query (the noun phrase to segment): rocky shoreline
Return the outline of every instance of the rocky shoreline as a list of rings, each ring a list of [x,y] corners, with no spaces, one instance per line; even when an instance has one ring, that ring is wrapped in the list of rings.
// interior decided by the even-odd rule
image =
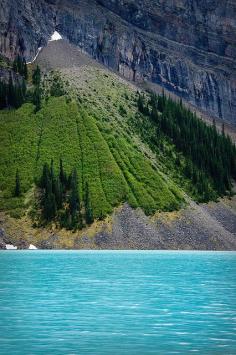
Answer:
[[[134,210],[127,203],[115,210],[113,216],[103,221],[99,221],[89,228],[79,232],[70,232],[53,228],[36,229],[32,228],[28,220],[14,220],[2,213],[0,216],[0,249],[6,249],[6,244],[10,244],[15,246],[19,249],[29,249],[32,245],[39,249],[109,249],[113,250],[117,249],[162,250],[236,250],[236,197],[232,199],[225,199],[217,203],[202,204],[200,205],[190,202],[187,208],[177,212],[165,213],[158,213],[151,218],[147,217],[140,209]]]

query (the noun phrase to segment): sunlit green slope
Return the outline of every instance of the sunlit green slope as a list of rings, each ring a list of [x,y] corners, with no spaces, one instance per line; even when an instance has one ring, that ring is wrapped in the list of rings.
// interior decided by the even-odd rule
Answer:
[[[89,114],[82,104],[78,104],[73,100],[68,100],[64,97],[51,97],[43,106],[41,110],[35,114],[33,105],[25,104],[19,110],[1,111],[0,116],[0,173],[1,209],[8,209],[13,210],[20,207],[24,208],[27,193],[39,178],[44,162],[54,161],[55,170],[59,169],[59,160],[63,160],[65,170],[69,173],[74,167],[77,168],[80,194],[83,198],[85,183],[89,185],[94,218],[100,218],[112,212],[113,207],[127,201],[131,206],[143,208],[146,213],[153,213],[157,210],[172,210],[180,207],[183,200],[182,193],[171,180],[166,179],[153,163],[137,146],[127,134],[120,129],[111,131]],[[21,198],[14,198],[13,193],[15,185],[15,174],[18,169],[23,193]]]

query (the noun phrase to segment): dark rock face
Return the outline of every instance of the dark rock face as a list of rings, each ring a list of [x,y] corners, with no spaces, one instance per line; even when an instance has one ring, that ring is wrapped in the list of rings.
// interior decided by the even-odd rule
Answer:
[[[212,115],[236,123],[236,2],[232,0],[223,1],[213,0],[112,0],[67,0],[63,1],[55,0],[25,1],[14,0],[10,2],[3,0],[3,5],[0,10],[1,29],[0,36],[0,51],[9,57],[13,57],[17,53],[23,53],[30,61],[34,56],[38,47],[45,45],[55,28],[67,39],[78,46],[86,53],[131,80],[140,81],[147,80],[158,83]]]
[[[29,60],[34,57],[39,47],[46,45],[49,34],[54,31],[54,13],[49,5],[45,1],[21,0],[1,0],[0,9],[0,53],[11,59],[12,59],[18,54],[25,56]]]

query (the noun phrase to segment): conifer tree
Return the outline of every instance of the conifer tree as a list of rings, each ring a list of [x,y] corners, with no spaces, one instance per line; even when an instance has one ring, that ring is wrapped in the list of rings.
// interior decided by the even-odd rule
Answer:
[[[15,188],[14,195],[15,197],[19,197],[21,194],[21,189],[20,178],[18,168],[16,172],[15,183]]]
[[[81,229],[79,230],[83,229],[83,225],[84,227],[83,223],[83,219],[81,211],[79,211],[78,216],[78,229]]]
[[[55,177],[54,170],[54,163],[53,159],[51,159],[50,170],[50,176],[53,181]]]
[[[22,58],[19,54],[15,59],[13,63],[13,70],[17,73],[23,76],[25,79],[26,81],[28,78],[28,71],[26,61],[24,57],[22,60]]]
[[[35,86],[39,86],[41,81],[41,71],[38,65],[37,67],[34,71],[32,77],[32,81]]]
[[[92,224],[94,220],[92,208],[91,203],[89,191],[89,187],[87,182],[86,181],[85,190],[85,203],[84,201],[85,207],[85,218],[86,222],[88,225]]]
[[[55,195],[52,193],[50,192],[46,194],[44,204],[43,213],[45,220],[49,221],[53,219],[56,215],[56,206]]]
[[[54,186],[54,192],[55,196],[56,204],[58,210],[62,208],[63,203],[62,188],[61,182],[59,178],[56,178]]]
[[[222,134],[224,137],[225,133],[225,125],[226,124],[222,123]]]
[[[74,216],[80,208],[79,194],[78,189],[78,185],[77,172],[74,168],[71,177],[71,192],[69,202],[70,212],[72,216]]]
[[[60,161],[60,165],[59,174],[60,181],[62,185],[63,189],[66,189],[67,183],[67,177],[63,167],[63,162],[61,157]]]
[[[46,185],[47,186],[50,174],[49,167],[47,163],[45,163],[43,167],[43,170],[40,182],[40,186],[42,189],[46,189]]]
[[[9,89],[9,85],[8,85],[4,82],[0,82],[0,109],[2,109],[8,106]]]
[[[41,90],[39,86],[36,86],[33,94],[33,103],[35,106],[35,112],[38,112],[41,108]]]
[[[15,107],[14,106],[15,102],[15,92],[13,82],[12,75],[10,75],[9,80],[9,90],[8,88],[9,97],[8,102],[9,106]]]
[[[149,113],[149,109],[147,105],[146,106],[145,98],[144,94],[142,94],[138,93],[138,98],[137,102],[138,108],[141,113],[145,115],[148,115]]]

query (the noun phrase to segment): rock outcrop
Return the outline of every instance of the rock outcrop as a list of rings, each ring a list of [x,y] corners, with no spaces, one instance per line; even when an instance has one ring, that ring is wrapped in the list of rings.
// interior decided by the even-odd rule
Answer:
[[[46,45],[49,35],[53,32],[55,24],[55,9],[51,8],[47,1],[41,0],[37,1],[29,0],[2,0],[0,6],[0,53],[11,59],[15,58],[19,54],[29,60],[33,58],[37,52],[38,48]]]
[[[26,56],[27,60],[31,60],[35,55],[38,48],[44,46],[56,28],[63,36],[94,58],[131,80],[140,81],[147,80],[160,84],[197,107],[206,111],[211,115],[236,123],[236,4],[234,0],[228,0],[221,2],[217,0],[125,0],[87,0],[42,0],[36,1],[3,0],[0,10],[0,52],[12,59],[18,52]]]

